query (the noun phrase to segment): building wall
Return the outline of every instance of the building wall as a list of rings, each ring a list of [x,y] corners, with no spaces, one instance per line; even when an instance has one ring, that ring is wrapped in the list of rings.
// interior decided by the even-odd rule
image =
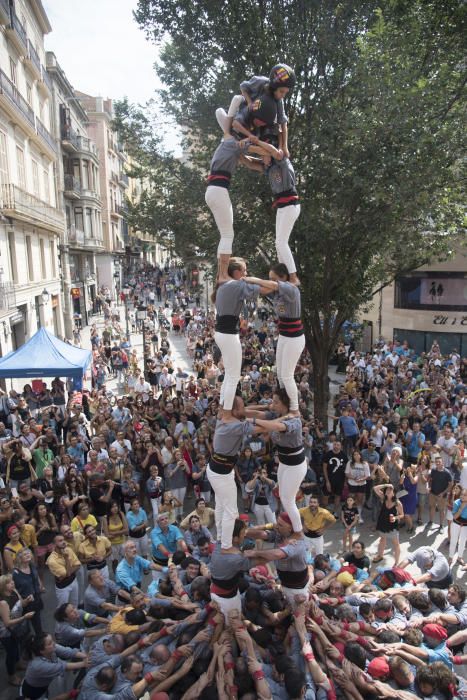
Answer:
[[[455,348],[467,356],[467,259],[465,249],[458,248],[454,256],[447,261],[432,264],[422,267],[407,277],[415,278],[426,272],[426,279],[429,287],[433,281],[445,280],[444,287],[447,292],[452,281],[456,280],[456,289],[464,290],[444,302],[442,297],[434,296],[432,300],[425,297],[424,301],[431,302],[416,308],[398,308],[398,292],[394,283],[385,288],[374,300],[371,312],[364,315],[364,320],[369,321],[373,324],[373,341],[377,340],[379,335],[388,340],[395,338],[402,340],[406,339],[419,350],[428,349],[436,338],[445,352]]]
[[[57,192],[55,178],[57,159],[57,145],[51,132],[51,95],[43,76],[45,70],[44,33],[50,31],[48,20],[38,4],[22,0],[15,2],[15,12],[27,35],[31,48],[18,47],[18,38],[6,24],[0,25],[0,65],[2,90],[0,96],[0,190],[2,213],[0,220],[0,347],[2,354],[14,349],[34,334],[40,325],[59,335],[63,335],[63,317],[60,296],[60,273],[58,257],[60,234],[64,226],[63,213],[57,207]],[[50,299],[44,303],[41,295],[46,288]],[[30,61],[32,49],[35,53],[35,64]]]

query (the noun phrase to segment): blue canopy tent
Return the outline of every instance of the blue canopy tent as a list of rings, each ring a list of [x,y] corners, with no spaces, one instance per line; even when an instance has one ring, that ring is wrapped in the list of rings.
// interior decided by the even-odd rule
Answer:
[[[42,327],[35,334],[30,340],[17,350],[9,353],[4,357],[0,359],[0,378],[27,378],[60,377],[72,378],[76,382],[80,383],[84,373],[91,360],[91,352],[68,344],[59,339]]]

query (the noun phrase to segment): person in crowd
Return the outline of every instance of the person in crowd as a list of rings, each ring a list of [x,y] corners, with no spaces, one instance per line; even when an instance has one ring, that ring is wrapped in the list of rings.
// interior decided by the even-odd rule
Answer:
[[[25,641],[28,634],[28,621],[35,615],[32,611],[24,612],[24,608],[34,600],[32,593],[23,599],[16,589],[14,580],[11,574],[0,575],[0,640],[5,651],[5,661],[8,677],[8,684],[15,686],[19,686],[21,682],[16,673],[17,665],[20,660],[20,644]]]
[[[376,563],[383,560],[387,539],[390,539],[396,564],[400,558],[399,527],[404,518],[404,514],[402,505],[396,496],[393,485],[391,483],[373,487],[376,496],[381,502],[381,507],[376,525],[376,528],[380,535],[377,553],[373,560]]]
[[[78,548],[78,556],[81,562],[86,568],[87,572],[97,569],[101,571],[102,575],[105,579],[109,579],[109,573],[107,560],[111,553],[112,547],[110,540],[103,535],[97,535],[96,528],[90,524],[84,526],[83,531],[84,538]]]
[[[123,558],[123,545],[127,540],[129,533],[129,527],[126,516],[121,509],[118,501],[112,500],[109,504],[109,512],[103,522],[103,532],[111,544],[111,552],[110,557],[114,574],[119,561]]]

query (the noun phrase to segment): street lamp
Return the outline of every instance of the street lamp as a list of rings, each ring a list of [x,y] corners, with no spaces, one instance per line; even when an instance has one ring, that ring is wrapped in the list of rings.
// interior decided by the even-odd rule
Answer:
[[[139,305],[137,311],[137,319],[142,321],[143,345],[143,358],[144,376],[147,382],[147,354],[146,331],[146,327],[145,323],[147,318],[147,307],[144,305]]]
[[[124,293],[125,301],[125,311],[126,329],[126,333],[127,339],[130,343],[129,319],[128,303],[129,297],[131,291],[129,287],[125,286],[122,290],[123,295]]]
[[[44,290],[42,292],[41,296],[43,304],[46,305],[48,302],[50,297],[49,293],[45,287]]]

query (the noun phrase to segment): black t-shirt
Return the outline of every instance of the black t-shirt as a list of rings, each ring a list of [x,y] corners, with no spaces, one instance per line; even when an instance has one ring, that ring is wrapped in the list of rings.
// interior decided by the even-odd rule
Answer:
[[[360,558],[358,558],[351,552],[344,554],[344,561],[349,564],[353,564],[355,566],[360,569],[370,568],[370,561],[369,557],[365,555]]]
[[[11,458],[9,465],[9,477],[11,480],[20,481],[30,478],[30,463],[26,460],[20,455],[14,453]]]
[[[444,469],[440,471],[436,469],[432,469],[430,474],[431,482],[431,493],[436,496],[444,492],[448,487],[452,480],[451,474]]]
[[[332,449],[325,454],[323,462],[327,464],[327,471],[329,482],[343,481],[345,478],[345,470],[348,459],[346,454],[342,450],[336,454]]]
[[[342,508],[342,512],[344,519],[346,525],[348,526],[352,524],[356,516],[358,516],[358,508],[354,506],[350,508],[345,505]]]
[[[92,504],[93,510],[94,515],[100,517],[108,514],[108,503],[98,500],[106,493],[106,489],[99,486],[94,486],[96,487],[91,487],[89,493]]]

